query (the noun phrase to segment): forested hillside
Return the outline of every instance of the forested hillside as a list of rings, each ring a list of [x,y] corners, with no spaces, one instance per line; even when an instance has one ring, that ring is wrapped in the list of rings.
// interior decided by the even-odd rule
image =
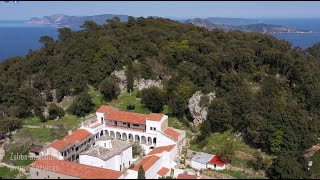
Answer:
[[[181,117],[188,116],[187,100],[199,89],[205,93],[215,92],[216,96],[209,108],[208,118],[201,126],[200,140],[204,140],[210,132],[225,131],[229,129],[242,133],[244,138],[248,143],[277,157],[267,171],[268,176],[272,178],[308,178],[307,161],[303,157],[304,152],[313,144],[319,143],[320,131],[320,62],[312,56],[306,55],[298,49],[292,49],[288,42],[278,40],[274,37],[257,33],[246,33],[235,31],[226,33],[221,30],[209,30],[189,24],[183,24],[167,19],[140,18],[136,19],[129,17],[126,23],[120,22],[118,18],[108,20],[108,24],[98,25],[93,22],[85,22],[83,26],[85,30],[74,32],[67,28],[59,29],[59,38],[56,42],[50,37],[42,37],[39,41],[43,43],[42,49],[35,51],[30,51],[26,57],[17,57],[8,59],[0,64],[0,90],[1,130],[2,134],[19,127],[21,119],[30,116],[41,116],[47,101],[52,101],[51,90],[55,89],[58,102],[66,95],[78,95],[87,90],[87,85],[91,85],[97,89],[102,88],[101,82],[117,82],[110,74],[132,62],[134,78],[157,79],[162,79],[164,83],[164,99],[170,110],[169,116]],[[110,88],[111,93],[116,91]]]

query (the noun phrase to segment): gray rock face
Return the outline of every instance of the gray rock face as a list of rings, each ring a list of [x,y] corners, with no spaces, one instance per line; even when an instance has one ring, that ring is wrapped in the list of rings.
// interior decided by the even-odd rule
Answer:
[[[147,88],[154,87],[162,88],[163,87],[162,82],[161,80],[157,80],[145,79],[141,78],[139,79],[135,79],[134,82],[134,87],[136,87],[140,90]],[[125,92],[126,91],[127,79],[125,71],[125,66],[122,70],[118,71],[114,71],[113,74],[117,76],[120,80],[119,86],[121,90],[121,92]]]
[[[163,87],[162,84],[161,80],[157,80],[143,79],[137,79],[139,80],[134,80],[134,86],[138,87],[139,90],[146,89],[144,88],[156,87],[161,88]]]
[[[121,91],[121,93],[126,91],[127,78],[126,77],[125,71],[124,69],[119,71],[115,71],[111,74],[113,74],[119,78],[120,79],[119,86],[119,87]]]
[[[197,125],[201,123],[205,120],[206,120],[208,112],[208,107],[212,101],[215,97],[215,93],[212,93],[212,92],[206,95],[201,92],[202,91],[197,91],[189,100],[188,107],[191,115],[194,119],[193,121],[194,125]],[[201,97],[204,97],[202,96],[206,96],[208,97],[208,101],[207,104],[203,105],[199,102],[201,102]]]

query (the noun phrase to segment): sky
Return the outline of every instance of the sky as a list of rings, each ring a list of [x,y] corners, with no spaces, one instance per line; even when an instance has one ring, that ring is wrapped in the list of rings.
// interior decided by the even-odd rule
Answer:
[[[108,14],[129,15],[137,17],[141,16],[145,17],[152,16],[158,16],[172,18],[191,18],[198,17],[202,18],[209,17],[226,17],[249,18],[320,18],[320,1],[265,1],[182,1],[101,1],[20,1],[16,3],[11,2],[7,3],[0,1],[0,20],[26,20],[35,17],[42,17],[47,15],[60,14],[79,16],[83,16],[103,14]]]

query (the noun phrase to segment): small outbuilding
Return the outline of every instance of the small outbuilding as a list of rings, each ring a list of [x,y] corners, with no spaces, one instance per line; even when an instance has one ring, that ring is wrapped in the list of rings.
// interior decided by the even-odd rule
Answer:
[[[213,155],[201,152],[198,153],[194,156],[193,157],[191,160],[191,167],[198,170],[205,169],[207,169],[207,165],[210,160],[214,157]]]
[[[221,170],[225,169],[225,163],[221,160],[221,156],[219,155],[214,155],[214,157],[208,162],[207,167],[208,168],[214,169],[217,170]]]

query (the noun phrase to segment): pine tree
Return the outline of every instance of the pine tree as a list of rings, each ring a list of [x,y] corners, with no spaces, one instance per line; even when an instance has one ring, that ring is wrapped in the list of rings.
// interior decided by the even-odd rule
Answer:
[[[138,179],[146,179],[145,174],[145,172],[142,166],[140,166],[138,172]]]
[[[127,90],[128,92],[132,92],[133,90],[134,81],[133,74],[132,60],[128,60],[127,69]]]

